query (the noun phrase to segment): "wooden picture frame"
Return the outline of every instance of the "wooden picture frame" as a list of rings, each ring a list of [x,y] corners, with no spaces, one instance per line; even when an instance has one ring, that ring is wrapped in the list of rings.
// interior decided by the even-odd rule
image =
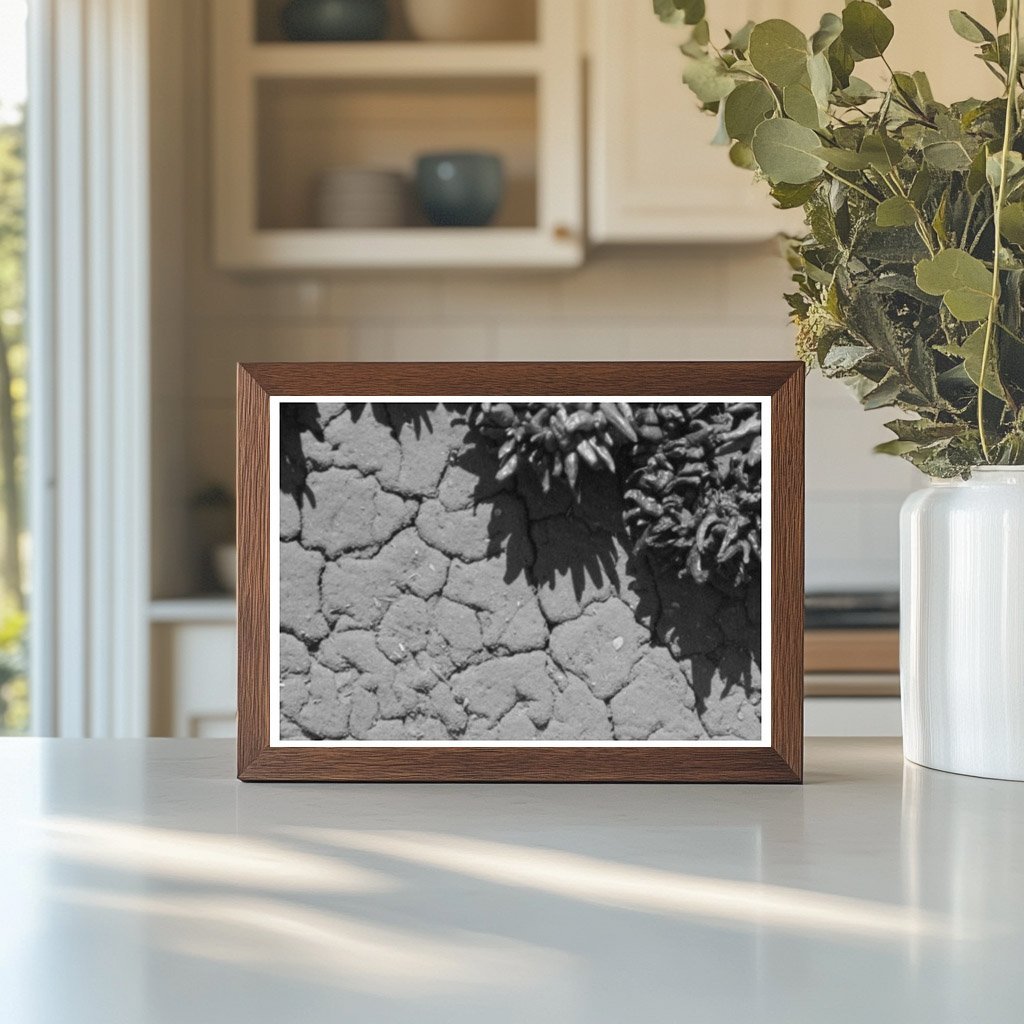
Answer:
[[[324,363],[240,364],[238,368],[238,778],[244,781],[787,782],[802,782],[803,727],[804,367],[798,362],[646,362],[642,363]],[[271,679],[280,680],[280,664],[272,664],[272,612],[271,501],[279,501],[279,481],[272,479],[272,408],[279,416],[282,401],[405,400],[430,398],[467,403],[481,396],[507,396],[512,401],[533,396],[667,400],[664,396],[679,396],[679,402],[758,400],[764,413],[770,482],[763,499],[765,522],[771,524],[763,543],[766,585],[760,592],[770,628],[760,645],[771,671],[760,741],[754,743],[624,744],[614,740],[598,745],[495,742],[387,745],[353,741],[334,745],[273,743]]]

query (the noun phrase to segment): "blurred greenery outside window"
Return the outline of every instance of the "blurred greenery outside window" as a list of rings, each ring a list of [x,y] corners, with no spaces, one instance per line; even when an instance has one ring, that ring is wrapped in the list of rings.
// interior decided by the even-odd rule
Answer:
[[[25,510],[25,453],[28,398],[26,382],[27,356],[25,336],[25,30],[26,0],[0,0],[0,735],[24,733],[29,725],[29,691],[27,673],[27,563],[29,552]]]

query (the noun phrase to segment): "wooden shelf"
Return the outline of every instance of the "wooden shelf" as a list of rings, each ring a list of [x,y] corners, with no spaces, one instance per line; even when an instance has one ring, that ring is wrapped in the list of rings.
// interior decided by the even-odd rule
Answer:
[[[490,228],[460,229],[409,228],[374,231],[351,231],[322,229],[262,230],[241,239],[238,248],[223,246],[220,253],[222,266],[231,269],[249,269],[257,266],[290,269],[314,269],[319,267],[356,268],[371,266],[395,268],[413,268],[431,265],[451,267],[573,267],[579,263],[578,241],[570,233],[563,238],[548,238],[531,228]]]
[[[805,673],[818,673],[899,674],[899,634],[897,629],[828,629],[824,630],[808,630],[805,634]]]
[[[403,78],[428,76],[439,79],[450,77],[510,77],[539,75],[542,71],[544,58],[543,50],[535,43],[489,43],[439,44],[415,42],[377,43],[265,43],[251,45],[242,61],[255,78]]]
[[[898,698],[900,694],[899,675],[880,673],[812,673],[805,675],[804,693],[805,697],[888,698]]]

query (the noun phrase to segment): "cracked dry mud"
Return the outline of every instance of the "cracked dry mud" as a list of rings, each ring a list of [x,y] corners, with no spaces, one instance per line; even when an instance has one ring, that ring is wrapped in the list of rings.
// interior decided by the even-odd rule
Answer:
[[[282,740],[665,740],[758,739],[761,731],[759,592],[732,592],[667,578],[631,549],[621,522],[619,489],[606,473],[584,477],[582,501],[574,505],[564,489],[544,495],[529,477],[495,480],[496,456],[464,424],[464,407],[323,404],[309,420],[320,425],[290,440],[301,445],[306,477],[297,495],[281,494],[280,601],[280,723]]]

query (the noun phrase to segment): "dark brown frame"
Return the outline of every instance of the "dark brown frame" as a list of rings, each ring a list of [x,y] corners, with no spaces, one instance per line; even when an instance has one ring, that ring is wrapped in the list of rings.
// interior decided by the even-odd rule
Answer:
[[[637,362],[631,363],[318,363],[239,364],[237,393],[238,597],[238,778],[247,781],[788,782],[802,782],[803,731],[804,367],[800,362]],[[270,747],[269,628],[269,503],[277,485],[269,477],[269,396],[449,394],[683,395],[722,394],[771,398],[772,450],[772,734],[770,747],[509,747]]]

